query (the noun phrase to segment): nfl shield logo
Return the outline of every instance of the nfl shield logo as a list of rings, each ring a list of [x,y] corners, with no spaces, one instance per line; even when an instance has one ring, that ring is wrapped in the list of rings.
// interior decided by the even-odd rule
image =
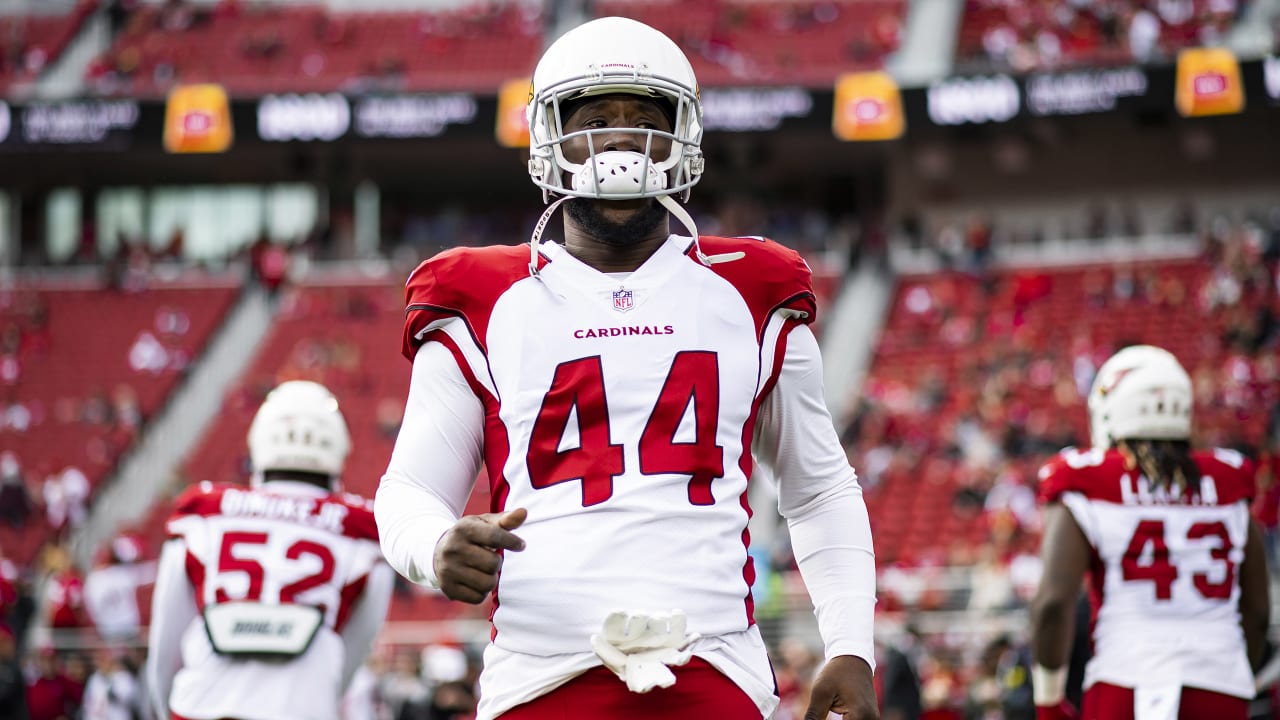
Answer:
[[[620,288],[612,293],[613,301],[613,308],[620,312],[626,312],[634,308],[633,291]]]

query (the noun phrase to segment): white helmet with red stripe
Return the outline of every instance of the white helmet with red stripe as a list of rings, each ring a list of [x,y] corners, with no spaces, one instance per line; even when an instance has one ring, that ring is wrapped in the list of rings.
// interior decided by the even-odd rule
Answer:
[[[1088,395],[1091,442],[1097,448],[1110,448],[1119,440],[1129,438],[1172,440],[1190,439],[1193,395],[1190,377],[1175,357],[1163,348],[1147,345],[1137,345],[1122,349],[1106,361],[1098,371]]]
[[[297,471],[329,475],[335,490],[351,448],[350,435],[336,398],[328,389],[318,383],[307,381],[289,381],[279,385],[269,393],[254,417],[248,433],[248,440],[254,483],[260,482],[264,473],[270,471]]]

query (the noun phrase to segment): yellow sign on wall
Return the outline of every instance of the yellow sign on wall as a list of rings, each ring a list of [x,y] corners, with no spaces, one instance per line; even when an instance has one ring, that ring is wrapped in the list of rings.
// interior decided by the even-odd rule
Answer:
[[[899,87],[888,73],[878,71],[846,74],[837,79],[834,92],[833,131],[838,139],[846,141],[879,141],[897,139],[906,130]]]
[[[506,81],[499,90],[495,133],[498,141],[502,146],[512,148],[528,148],[530,143],[528,123],[526,115],[526,109],[531,96],[531,78],[523,78]]]
[[[169,94],[167,102],[164,132],[164,148],[171,153],[218,153],[226,151],[232,145],[233,131],[227,95],[221,85],[211,84],[176,86]]]
[[[1175,103],[1179,114],[1189,117],[1240,113],[1244,108],[1244,94],[1238,62],[1233,53],[1225,48],[1193,48],[1180,51],[1177,62]]]

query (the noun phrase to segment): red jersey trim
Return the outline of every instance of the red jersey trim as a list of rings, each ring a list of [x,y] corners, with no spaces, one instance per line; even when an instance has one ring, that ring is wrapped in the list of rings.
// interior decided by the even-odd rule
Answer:
[[[432,341],[439,342],[452,354],[464,378],[484,407],[485,419],[483,455],[491,490],[490,511],[496,513],[504,511],[510,491],[510,486],[503,473],[510,451],[510,444],[508,432],[500,417],[500,403],[478,380],[454,339],[442,330],[435,330],[426,336],[423,342]],[[499,604],[500,572],[499,581],[493,591],[489,619],[491,623],[491,640],[497,637],[497,629],[492,623]]]
[[[1202,498],[1206,491],[1204,481],[1193,492],[1176,499],[1151,499],[1149,489],[1140,486],[1141,474],[1138,469],[1128,467],[1124,456],[1117,450],[1106,450],[1067,448],[1048,461],[1040,470],[1040,500],[1046,504],[1058,501],[1065,492],[1078,492],[1092,500],[1120,504],[1140,505],[1144,504],[1185,505],[1202,503],[1223,506],[1242,501],[1251,501],[1256,493],[1255,465],[1234,451],[1216,449],[1193,451],[1190,455],[1204,476],[1212,479],[1214,494],[1213,498]]]
[[[757,340],[762,340],[769,317],[783,308],[806,313],[799,323],[812,324],[817,318],[816,297],[812,288],[811,270],[798,253],[771,240],[701,236],[698,243],[708,255],[742,251],[746,256],[738,260],[714,264],[709,269],[734,286],[749,308],[755,321]],[[692,243],[685,254],[694,258]]]
[[[411,361],[425,338],[418,337],[427,326],[438,320],[456,317],[462,319],[473,339],[482,352],[488,354],[485,340],[492,310],[498,298],[515,283],[530,276],[528,247],[521,246],[492,246],[480,248],[455,248],[442,252],[420,264],[407,279],[405,292],[406,316],[400,352]],[[545,266],[546,260],[539,254],[538,267]]]
[[[311,517],[319,516],[324,505],[340,505],[348,510],[342,520],[341,535],[356,540],[365,540],[377,543],[379,538],[375,517],[363,497],[356,502],[342,494],[335,493],[313,496],[294,496],[225,484],[215,484],[203,482],[184,491],[177,501],[177,506],[167,522],[168,533],[171,538],[180,536],[173,529],[173,523],[185,517],[237,517],[237,515],[224,513],[222,508],[224,497],[227,492],[251,493],[265,497],[282,498],[302,498],[314,500],[315,504]],[[267,515],[247,514],[243,516],[292,524],[300,524],[295,520]],[[325,525],[314,525],[323,529],[332,529]]]
[[[349,620],[354,608],[355,603],[359,600],[367,584],[368,578],[366,574],[343,586],[340,592],[340,601],[334,624],[334,631],[340,634]]]
[[[753,401],[748,417],[743,427],[741,437],[742,446],[739,467],[744,476],[749,482],[752,475],[754,463],[751,453],[755,427],[761,405],[772,391],[780,375],[785,358],[786,343],[790,332],[801,323],[795,319],[787,319],[780,330],[775,345],[772,367],[761,391]],[[748,589],[744,600],[745,612],[748,626],[755,624],[754,615],[754,601],[752,590],[756,577],[754,561],[749,552],[751,538],[749,527],[749,522],[753,514],[748,497],[749,490],[745,490],[738,499],[746,514],[748,525],[743,527],[742,540],[747,556],[743,566],[743,578]]]

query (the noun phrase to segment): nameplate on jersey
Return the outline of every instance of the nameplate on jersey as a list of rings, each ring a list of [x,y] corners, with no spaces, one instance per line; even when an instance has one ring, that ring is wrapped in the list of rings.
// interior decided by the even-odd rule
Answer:
[[[250,602],[230,602],[206,606],[204,613],[205,626],[212,646],[217,653],[225,655],[271,655],[289,657],[300,655],[306,650],[323,621],[323,613],[316,607],[292,604],[274,605]]]

